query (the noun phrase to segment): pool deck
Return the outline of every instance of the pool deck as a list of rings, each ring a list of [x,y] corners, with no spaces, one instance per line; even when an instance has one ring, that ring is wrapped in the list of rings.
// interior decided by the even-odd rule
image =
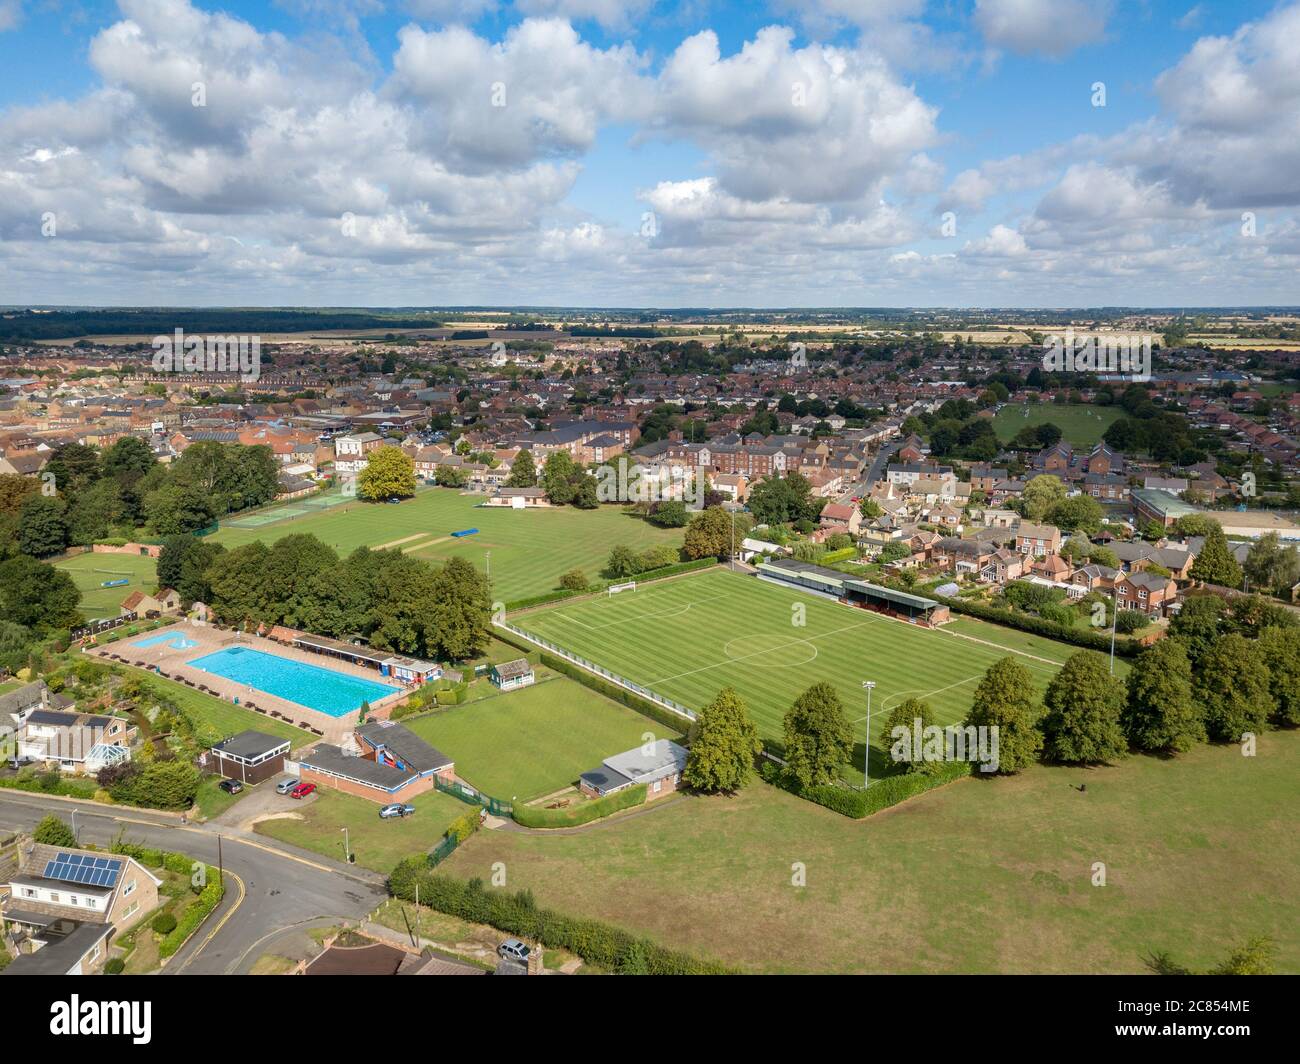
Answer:
[[[186,621],[170,627],[165,631],[191,639],[197,645],[181,650],[161,642],[147,648],[132,645],[159,633],[145,633],[106,644],[87,648],[87,652],[153,671],[155,667],[165,676],[228,701],[238,698],[241,705],[279,719],[311,729],[324,741],[337,744],[353,731],[358,715],[356,711],[335,717],[248,686],[189,666],[187,662],[233,646],[240,646],[376,682],[399,684],[370,670],[336,659],[310,653],[255,635],[223,630]],[[371,703],[373,716],[386,717],[389,709],[411,693],[404,689]]]

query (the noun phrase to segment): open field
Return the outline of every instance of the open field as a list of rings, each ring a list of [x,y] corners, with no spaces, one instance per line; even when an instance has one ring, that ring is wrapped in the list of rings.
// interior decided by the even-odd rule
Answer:
[[[1300,842],[1292,815],[1300,792],[1300,731],[1266,733],[1255,758],[1243,758],[1236,747],[1201,747],[1175,760],[1132,756],[1116,767],[1089,769],[1036,767],[1010,779],[959,781],[858,823],[759,782],[734,797],[691,798],[630,819],[564,836],[481,831],[439,868],[456,877],[490,879],[493,862],[505,861],[512,889],[530,889],[541,906],[608,921],[668,944],[761,972],[1143,972],[1146,955],[1163,949],[1195,968],[1209,967],[1254,934],[1275,940],[1278,971],[1300,972]],[[791,886],[791,864],[806,864],[806,887]],[[1106,886],[1090,885],[1094,861],[1106,864]]]
[[[1064,440],[1076,448],[1091,447],[1098,442],[1112,423],[1124,414],[1121,408],[1089,405],[1040,403],[1027,405],[1011,404],[1002,407],[994,416],[993,425],[1000,440],[1007,444],[1023,428],[1048,423],[1054,424],[1062,430]]]
[[[258,833],[340,861],[345,859],[343,828],[348,829],[348,840],[357,863],[377,871],[388,872],[401,858],[433,849],[441,839],[450,823],[473,807],[437,791],[419,795],[411,801],[418,811],[409,817],[386,820],[379,819],[380,804],[370,800],[321,787],[314,796],[306,800],[297,800],[284,796],[285,812],[297,813],[301,818],[280,818],[258,822],[253,829]]]
[[[721,687],[731,684],[746,700],[761,735],[780,741],[784,714],[798,693],[820,679],[835,685],[853,721],[866,718],[862,680],[876,680],[872,709],[873,774],[885,768],[884,753],[878,746],[886,712],[911,694],[928,700],[939,724],[955,723],[966,716],[976,684],[993,662],[1011,653],[1028,668],[1041,692],[1069,652],[1040,639],[1042,653],[1023,649],[1029,637],[972,620],[962,627],[965,635],[975,634],[997,646],[937,630],[925,629],[743,575],[714,570],[621,594],[516,615],[514,624],[671,699],[696,709],[710,701]],[[847,776],[858,780],[862,771],[863,746],[858,744]],[[805,624],[797,626],[796,606],[803,607]]]
[[[523,801],[548,794],[575,782],[580,773],[597,766],[607,757],[642,744],[648,732],[656,738],[675,738],[673,731],[565,677],[556,677],[523,689],[424,716],[402,720],[407,727],[455,760],[456,774],[485,793],[502,799]]]
[[[147,556],[124,554],[98,554],[90,552],[54,562],[55,567],[68,573],[82,594],[80,609],[87,619],[97,619],[118,616],[123,599],[135,591],[151,592],[156,589],[155,561]],[[130,584],[109,588],[100,587],[101,582],[129,578]]]
[[[485,496],[458,493],[455,489],[431,488],[398,505],[353,502],[256,528],[223,527],[213,536],[228,549],[261,539],[269,543],[289,534],[311,533],[344,555],[359,547],[403,542],[394,547],[423,560],[443,561],[453,556],[464,557],[481,570],[490,569],[495,597],[506,601],[542,593],[558,587],[559,576],[572,569],[581,567],[590,579],[596,579],[614,545],[622,543],[639,550],[665,543],[680,547],[682,531],[661,529],[612,505],[589,511],[568,508],[520,510],[479,506]],[[450,532],[477,527],[480,533],[461,539],[449,539]]]

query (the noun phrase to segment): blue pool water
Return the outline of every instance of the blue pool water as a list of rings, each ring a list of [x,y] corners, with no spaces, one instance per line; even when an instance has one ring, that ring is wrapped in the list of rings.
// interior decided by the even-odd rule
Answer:
[[[188,638],[181,633],[173,632],[163,632],[132,643],[133,647],[146,648],[163,644],[179,650],[189,649],[197,646],[197,642]]]
[[[398,692],[400,688],[245,647],[231,647],[187,662],[190,667],[219,676],[335,717],[342,716],[359,708],[363,702],[373,702]]]

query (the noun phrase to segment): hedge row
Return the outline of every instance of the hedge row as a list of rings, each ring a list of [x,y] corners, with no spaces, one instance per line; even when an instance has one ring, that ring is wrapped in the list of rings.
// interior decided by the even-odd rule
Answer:
[[[168,871],[185,876],[191,875],[197,862],[192,858],[182,853],[146,847],[130,843],[118,841],[111,847],[111,852],[131,857],[147,867],[153,869],[164,868]]]
[[[506,613],[557,602],[576,597],[597,593],[605,589],[613,583],[621,583],[625,580],[601,582],[586,589],[569,589],[557,590],[505,603]],[[636,574],[629,578],[639,583],[650,582],[685,573],[697,571],[717,565],[717,560],[714,556],[685,562],[677,563]]]
[[[766,781],[798,796],[854,819],[861,819],[922,793],[972,774],[972,767],[968,762],[951,761],[938,764],[928,773],[908,773],[887,777],[862,790],[833,785],[800,786],[781,766],[765,759],[759,765],[760,776]]]
[[[664,726],[682,733],[689,728],[690,721],[679,714],[602,677],[543,650],[540,662],[547,667],[572,679],[597,692],[634,710]]]
[[[217,868],[207,866],[207,882],[197,898],[182,915],[176,928],[162,940],[159,946],[160,957],[167,958],[175,954],[204,921],[215,909],[224,896],[224,886]]]
[[[1050,621],[1027,613],[958,599],[927,595],[936,601],[946,605],[956,614],[962,614],[1089,649],[1109,653],[1111,645],[1110,634]],[[1132,641],[1117,639],[1115,644],[1116,654],[1123,656],[1134,656],[1141,648]]]
[[[402,860],[389,876],[388,889],[393,896],[414,902],[418,883],[419,903],[470,922],[490,925],[502,932],[541,943],[546,948],[568,950],[596,967],[623,974],[686,975],[735,974],[734,970],[720,964],[666,948],[601,921],[572,917],[553,910],[539,908],[530,892],[488,891],[477,878],[466,883],[433,872],[424,854]]]
[[[641,805],[646,801],[648,789],[647,784],[640,784],[601,798],[581,803],[565,809],[551,809],[514,805],[512,811],[514,820],[525,827],[536,828],[558,828],[582,825],[619,811]]]
[[[55,779],[49,774],[35,777],[8,777],[0,778],[0,787],[34,793],[42,793],[84,799],[93,799],[98,789],[98,785],[93,779],[79,778],[75,779],[61,778]]]

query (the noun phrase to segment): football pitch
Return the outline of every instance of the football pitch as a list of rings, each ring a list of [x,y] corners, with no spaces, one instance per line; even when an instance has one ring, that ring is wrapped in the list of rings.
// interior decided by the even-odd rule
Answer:
[[[269,544],[289,534],[312,533],[343,556],[360,546],[400,550],[422,560],[438,563],[460,556],[491,576],[494,598],[509,601],[554,590],[563,574],[578,567],[594,582],[613,547],[623,543],[639,551],[658,544],[682,545],[682,530],[661,529],[612,505],[586,511],[565,507],[518,510],[482,506],[485,496],[431,487],[398,504],[352,501],[299,513],[301,504],[262,514],[260,526],[225,521],[213,539],[231,549],[260,539]],[[476,528],[477,534],[453,539],[451,532]]]
[[[991,663],[1010,655],[1027,667],[1040,693],[1074,648],[964,618],[959,631],[926,629],[741,574],[716,570],[619,593],[510,617],[522,629],[695,710],[710,701],[721,687],[731,685],[743,696],[762,737],[781,741],[783,716],[797,695],[816,681],[829,681],[838,691],[857,735],[852,766],[844,766],[845,777],[856,781],[862,774],[866,706],[863,680],[877,683],[872,696],[872,775],[886,768],[881,729],[887,712],[911,695],[928,701],[939,724],[957,723],[967,715],[975,687]]]
[[[155,561],[147,556],[123,554],[104,554],[89,552],[56,561],[55,567],[69,574],[81,594],[79,609],[88,620],[119,616],[121,602],[135,591],[153,592],[156,584]],[[104,589],[100,584],[118,580],[129,580],[128,584]]]
[[[1063,439],[1073,446],[1090,448],[1098,442],[1111,424],[1124,414],[1123,409],[1118,407],[1069,404],[1038,403],[1034,404],[1013,404],[1002,407],[994,416],[993,426],[1002,443],[1009,443],[1021,429],[1047,423],[1054,424],[1061,429]]]

